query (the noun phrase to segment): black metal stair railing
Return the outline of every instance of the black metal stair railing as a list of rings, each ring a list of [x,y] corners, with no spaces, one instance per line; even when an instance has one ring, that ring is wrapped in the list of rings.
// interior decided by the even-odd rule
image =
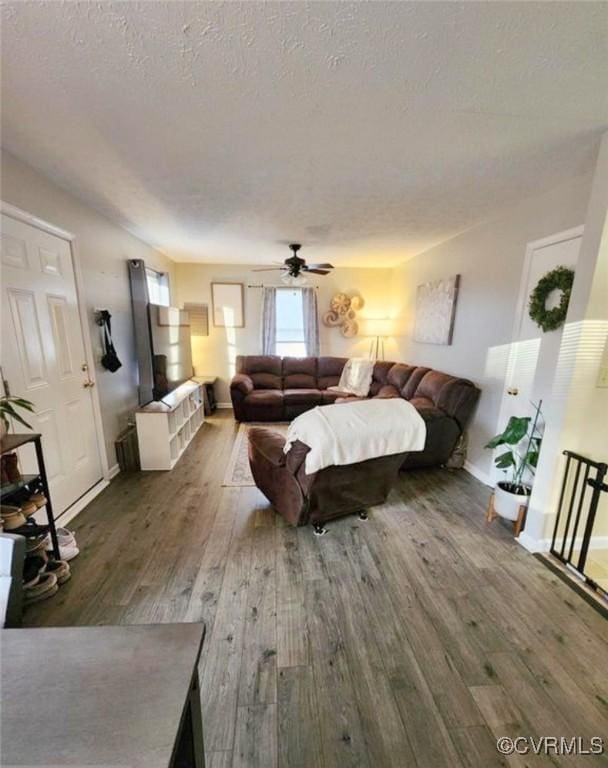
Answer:
[[[607,463],[597,462],[566,449],[563,454],[567,457],[560,494],[558,510],[554,528],[550,551],[559,560],[580,574],[590,586],[597,589],[598,585],[586,572],[586,567],[589,547],[593,534],[601,493],[608,492],[608,485],[604,482],[608,468]]]

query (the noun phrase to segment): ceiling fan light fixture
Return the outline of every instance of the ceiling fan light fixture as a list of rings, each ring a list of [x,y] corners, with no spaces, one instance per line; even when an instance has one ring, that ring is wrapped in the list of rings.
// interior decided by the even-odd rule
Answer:
[[[288,274],[284,274],[281,278],[282,283],[287,286],[294,287],[300,287],[304,286],[308,284],[308,278],[301,274],[294,276]]]

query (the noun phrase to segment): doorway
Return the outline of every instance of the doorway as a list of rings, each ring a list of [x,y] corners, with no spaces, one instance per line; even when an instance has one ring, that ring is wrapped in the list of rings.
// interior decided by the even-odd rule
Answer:
[[[502,431],[511,416],[532,416],[534,409],[533,404],[542,400],[547,404],[552,392],[560,351],[562,336],[562,328],[544,333],[528,315],[529,296],[540,279],[548,272],[559,266],[575,269],[584,230],[582,226],[532,242],[527,245],[511,344],[509,349],[503,394],[497,431]],[[560,295],[557,291],[548,297],[547,307],[552,307],[559,302]]]
[[[35,432],[41,433],[48,478],[56,516],[68,509],[103,479],[103,466],[93,392],[95,381],[91,374],[79,309],[74,263],[70,239],[54,233],[51,228],[2,212],[0,255],[2,274],[2,345],[0,360],[6,393],[32,401],[36,412],[25,416]],[[21,456],[22,470],[27,472],[33,457],[24,452]]]

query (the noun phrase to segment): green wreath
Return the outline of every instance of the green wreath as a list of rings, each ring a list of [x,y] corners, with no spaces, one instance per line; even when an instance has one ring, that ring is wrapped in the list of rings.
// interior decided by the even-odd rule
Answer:
[[[574,270],[561,266],[552,270],[542,277],[530,295],[528,308],[530,317],[545,332],[558,329],[565,322],[574,276]],[[559,305],[551,309],[546,309],[546,300],[549,294],[556,289],[562,292]]]

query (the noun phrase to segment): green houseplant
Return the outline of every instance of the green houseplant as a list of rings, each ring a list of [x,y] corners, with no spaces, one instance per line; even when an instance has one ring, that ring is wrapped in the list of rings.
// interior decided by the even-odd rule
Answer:
[[[526,506],[531,492],[531,480],[534,475],[538,461],[542,438],[538,426],[541,410],[542,400],[535,407],[534,417],[525,417],[511,416],[503,432],[495,436],[484,447],[488,449],[504,449],[494,459],[495,466],[509,475],[508,479],[497,482],[495,487],[494,508],[499,515],[509,520],[516,520],[520,506]]]
[[[10,419],[13,419],[27,428],[31,430],[31,427],[18,411],[20,409],[34,413],[34,405],[31,401],[17,397],[4,396],[0,398],[0,439],[7,433],[10,425]]]

